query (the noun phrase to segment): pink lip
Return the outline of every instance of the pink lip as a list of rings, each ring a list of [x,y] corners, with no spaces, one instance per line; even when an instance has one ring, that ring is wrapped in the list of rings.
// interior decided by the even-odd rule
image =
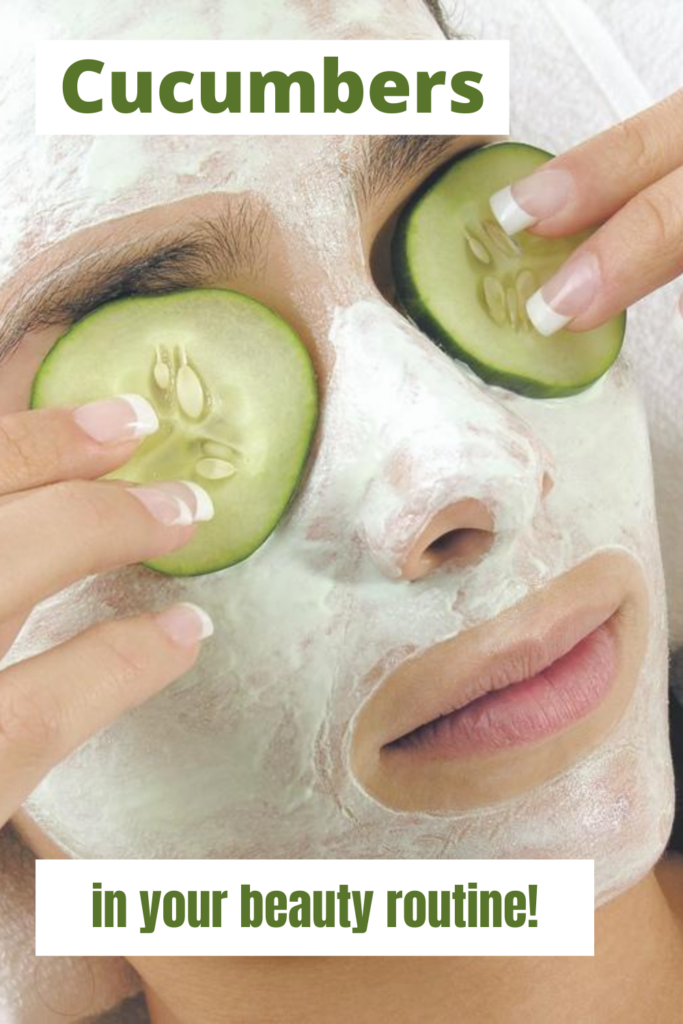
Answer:
[[[616,675],[619,659],[614,614],[552,659],[539,653],[527,660],[528,671],[524,673],[514,661],[501,661],[489,678],[477,680],[469,700],[462,700],[456,709],[441,715],[403,735],[387,745],[384,749],[414,753],[427,759],[446,760],[474,754],[488,753],[541,740],[586,717],[603,701]]]

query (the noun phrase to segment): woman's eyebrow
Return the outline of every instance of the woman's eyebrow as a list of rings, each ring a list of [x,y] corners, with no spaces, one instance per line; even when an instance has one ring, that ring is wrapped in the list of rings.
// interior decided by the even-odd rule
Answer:
[[[372,136],[362,137],[357,167],[353,171],[352,187],[361,204],[367,206],[389,193],[399,191],[408,180],[418,176],[423,176],[435,168],[446,155],[454,155],[457,142],[462,136],[398,135],[394,136]]]
[[[38,282],[20,289],[9,308],[2,313],[0,327],[0,362],[12,352],[27,333],[50,326],[73,323],[107,302],[133,295],[160,294],[210,283],[221,276],[234,277],[242,273],[259,273],[262,268],[268,239],[268,219],[265,210],[247,201],[224,208],[214,217],[194,216],[182,228],[112,246],[100,243],[97,249],[56,266]]]

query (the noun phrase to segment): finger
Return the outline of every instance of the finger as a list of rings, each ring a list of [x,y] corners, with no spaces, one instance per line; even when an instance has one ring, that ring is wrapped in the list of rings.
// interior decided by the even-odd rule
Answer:
[[[212,634],[213,626],[207,613],[193,605],[181,604],[157,613],[101,624],[47,652],[0,672],[0,825],[9,818],[50,769],[94,734],[130,709],[144,702],[193,666],[201,640]]]
[[[26,620],[26,613],[13,614],[7,621],[0,623],[0,661],[5,656],[14,642]]]
[[[85,576],[158,557],[180,547],[192,538],[195,524],[213,516],[212,500],[204,489],[191,482],[168,482],[142,486],[114,486],[104,481],[68,481],[26,492],[23,496],[0,506],[0,622],[31,607],[39,601]]]
[[[41,409],[12,414],[0,418],[0,496],[62,480],[76,478],[96,478],[112,471],[131,457],[141,440],[156,431],[159,425],[154,409],[146,399],[137,395],[125,395],[98,401],[73,409]]]
[[[683,119],[683,88],[660,103],[607,130],[548,162],[532,174],[495,193],[491,200],[492,209],[504,229],[511,235],[526,228],[544,236],[553,237],[571,234],[602,222],[611,216],[629,200],[656,181],[683,165],[683,132],[679,129]]]
[[[625,308],[683,272],[683,168],[680,168],[634,198],[573,253],[561,269],[528,300],[527,309],[530,320],[541,334],[549,335],[565,326],[578,331],[596,327]]]

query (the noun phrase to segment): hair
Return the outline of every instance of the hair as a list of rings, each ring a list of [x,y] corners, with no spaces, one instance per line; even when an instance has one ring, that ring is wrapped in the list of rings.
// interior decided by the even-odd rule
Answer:
[[[669,840],[668,851],[683,853],[683,703],[679,702],[674,688],[670,694],[669,712],[670,738],[675,780],[675,808],[673,829]],[[683,648],[679,648],[672,656],[670,676],[672,684],[678,688],[683,701],[683,689],[679,689],[683,683]]]
[[[444,35],[448,38],[456,38],[446,19],[445,13],[441,5],[440,0],[423,0],[426,6],[434,18]]]

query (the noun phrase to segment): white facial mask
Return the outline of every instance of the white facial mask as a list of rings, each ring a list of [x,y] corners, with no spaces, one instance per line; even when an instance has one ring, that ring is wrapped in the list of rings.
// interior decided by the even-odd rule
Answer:
[[[317,321],[330,325],[318,340],[333,368],[325,393],[318,449],[306,485],[273,536],[250,560],[210,578],[170,581],[137,567],[83,582],[37,608],[11,653],[10,661],[37,653],[104,617],[165,606],[172,599],[198,601],[213,615],[217,629],[193,672],[90,742],[46,779],[29,802],[30,813],[69,851],[79,856],[480,857],[595,857],[598,904],[633,884],[660,857],[674,808],[666,715],[666,656],[663,597],[646,430],[638,399],[622,366],[582,396],[556,401],[531,401],[488,387],[421,337],[399,314],[371,294],[353,215],[342,203],[330,146],[307,139],[284,183],[277,178],[294,151],[245,140],[236,177],[267,200],[290,241],[290,263],[296,268],[298,237],[319,255],[319,264],[362,298],[339,304],[336,281],[319,289]],[[558,776],[511,801],[462,812],[424,814],[390,811],[365,793],[348,766],[348,725],[372,689],[366,677],[382,661],[386,674],[403,659],[493,617],[599,550],[617,547],[641,563],[650,589],[650,640],[635,695],[620,723],[598,748]],[[118,155],[124,179],[101,171],[111,165],[92,140],[65,140],[59,178],[49,166],[57,151],[42,149],[31,169],[45,185],[40,200],[48,221],[38,241],[16,222],[4,266],[91,222],[209,190],[224,189],[233,143],[205,138],[175,151],[176,140],[144,140],[139,164]],[[462,496],[479,498],[496,519],[497,541],[479,566],[410,583],[398,578],[398,562],[419,523]],[[541,475],[554,464],[556,486],[541,508]]]
[[[84,582],[36,610],[13,655],[33,654],[109,613],[133,612],[177,598],[200,601],[216,619],[217,634],[196,669],[165,693],[97,738],[49,776],[30,801],[31,813],[74,854],[102,856],[299,856],[596,857],[598,902],[631,884],[660,854],[672,813],[665,698],[666,661],[661,588],[644,425],[638,401],[624,371],[615,370],[608,379],[577,399],[542,402],[500,395],[471,378],[436,349],[425,349],[397,314],[378,303],[362,302],[335,315],[331,337],[336,359],[324,414],[321,446],[304,492],[271,539],[251,560],[211,578],[164,582],[140,568]],[[365,794],[349,770],[344,742],[347,724],[371,689],[364,680],[382,658],[387,671],[405,657],[490,618],[599,549],[619,545],[643,562],[653,591],[651,640],[637,692],[622,722],[598,749],[565,773],[508,803],[460,813],[408,814],[385,809]],[[492,551],[474,568],[409,583],[394,578],[404,538],[393,517],[409,506],[426,517],[441,505],[466,496],[479,497],[492,511],[501,531]],[[544,457],[516,413],[530,422],[563,468],[544,517],[537,516]],[[396,458],[414,457],[404,493],[389,483]],[[598,436],[602,453],[588,459],[585,448]],[[616,467],[615,450],[629,455]]]

